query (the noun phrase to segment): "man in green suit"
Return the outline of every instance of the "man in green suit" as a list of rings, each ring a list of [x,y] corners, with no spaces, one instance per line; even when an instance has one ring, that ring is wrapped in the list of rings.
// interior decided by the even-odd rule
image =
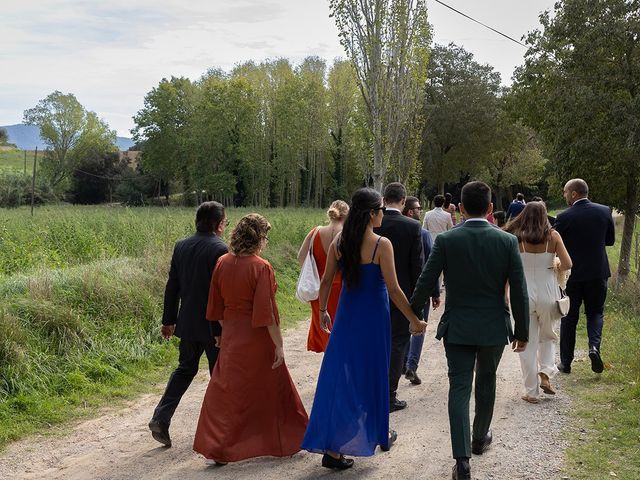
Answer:
[[[428,260],[422,271],[411,300],[413,310],[418,316],[443,271],[446,288],[445,310],[438,325],[436,339],[443,339],[448,364],[449,388],[448,406],[453,455],[456,461],[453,471],[453,479],[471,479],[469,460],[472,454],[482,454],[489,446],[492,440],[490,428],[495,400],[496,371],[505,346],[511,340],[514,352],[524,351],[528,338],[528,298],[524,273],[516,237],[497,228],[487,222],[486,215],[492,211],[490,187],[481,182],[470,182],[462,188],[460,209],[466,220],[463,225],[438,235]],[[469,417],[469,403],[475,367],[475,412],[472,440]],[[515,321],[515,333],[512,328],[508,304],[505,299],[505,287],[509,283],[511,304]]]

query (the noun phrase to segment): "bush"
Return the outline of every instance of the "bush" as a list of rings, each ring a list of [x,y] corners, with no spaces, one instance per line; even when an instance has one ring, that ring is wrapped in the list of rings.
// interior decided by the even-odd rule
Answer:
[[[32,181],[31,177],[18,174],[5,174],[0,176],[0,207],[5,208],[14,208],[23,205],[30,205],[31,201],[31,191]],[[36,205],[41,205],[55,201],[56,198],[50,185],[45,179],[38,178],[35,186],[34,199]]]

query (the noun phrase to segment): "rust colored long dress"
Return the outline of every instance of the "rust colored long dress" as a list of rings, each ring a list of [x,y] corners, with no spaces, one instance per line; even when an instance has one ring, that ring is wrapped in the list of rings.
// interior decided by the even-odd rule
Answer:
[[[273,369],[275,347],[266,328],[274,322],[279,323],[279,315],[275,299],[277,287],[273,270],[269,262],[257,256],[238,256],[228,253],[219,259],[212,278],[207,313],[208,320],[223,320],[220,352],[205,395],[198,422],[193,449],[207,458],[226,463],[261,456],[290,456],[299,451],[309,419],[285,364]]]
[[[319,299],[310,302],[311,308],[311,321],[309,329],[307,344],[307,350],[319,353],[325,351],[329,340],[329,335],[320,328],[320,308]],[[335,319],[336,312],[342,286],[342,280],[341,273],[339,270],[335,275],[331,288],[327,306],[327,310],[332,320]],[[313,253],[320,278],[324,275],[326,264],[327,254],[324,249],[319,234],[316,234],[313,243]]]

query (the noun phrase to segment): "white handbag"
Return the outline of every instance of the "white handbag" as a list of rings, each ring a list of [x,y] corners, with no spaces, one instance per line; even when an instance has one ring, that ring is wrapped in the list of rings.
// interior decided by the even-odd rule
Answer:
[[[320,278],[315,259],[313,255],[313,245],[317,232],[317,228],[310,241],[310,246],[302,266],[296,289],[296,296],[301,302],[308,303],[318,298],[320,286]]]

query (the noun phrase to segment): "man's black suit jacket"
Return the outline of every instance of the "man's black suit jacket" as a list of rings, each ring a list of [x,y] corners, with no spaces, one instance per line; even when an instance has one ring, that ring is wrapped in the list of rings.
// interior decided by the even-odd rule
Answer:
[[[220,335],[221,328],[218,322],[211,322],[206,319],[206,312],[209,290],[212,274],[218,259],[228,251],[227,247],[223,241],[214,234],[198,233],[177,242],[173,253],[169,275],[165,290],[164,300],[163,325],[176,325],[175,335],[181,339],[199,342],[210,342],[214,335]]]
[[[605,247],[615,244],[615,229],[611,211],[607,206],[591,202],[586,199],[576,203],[558,215],[554,227],[561,236],[573,263],[570,278],[571,282],[596,280],[609,278],[611,274]]]
[[[411,297],[424,263],[424,257],[421,233],[422,228],[419,222],[403,215],[399,212],[394,210],[387,210],[384,215],[381,227],[374,229],[375,233],[389,239],[393,245],[396,275],[400,286],[408,299]],[[392,309],[397,308],[392,303]]]

